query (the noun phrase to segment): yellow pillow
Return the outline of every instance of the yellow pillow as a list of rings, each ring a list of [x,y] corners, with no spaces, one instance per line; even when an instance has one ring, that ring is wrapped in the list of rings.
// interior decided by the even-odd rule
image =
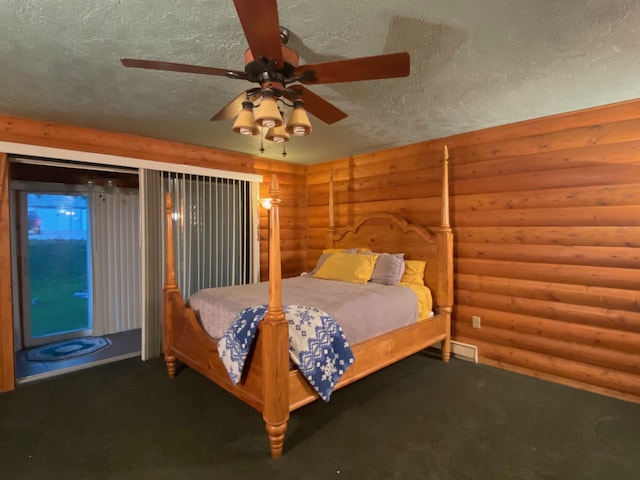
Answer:
[[[401,279],[399,283],[408,283],[413,284],[424,285],[424,274],[427,262],[420,260],[405,260],[405,270]]]
[[[423,285],[419,285],[415,283],[400,283],[399,285],[405,286],[411,289],[416,295],[418,303],[419,315],[418,320],[422,320],[428,318],[430,313],[433,308],[433,301],[431,291],[428,287]]]
[[[353,283],[366,284],[372,275],[378,255],[360,255],[337,252],[330,255],[314,275],[314,277],[323,279],[344,281]]]

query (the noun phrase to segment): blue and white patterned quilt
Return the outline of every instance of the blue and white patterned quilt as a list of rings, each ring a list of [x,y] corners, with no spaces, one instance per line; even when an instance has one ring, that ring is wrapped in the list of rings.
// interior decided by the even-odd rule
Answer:
[[[336,384],[355,359],[353,354],[340,326],[330,315],[315,308],[296,305],[284,305],[283,309],[289,325],[289,350],[291,359],[324,401],[328,401]],[[236,318],[218,343],[218,353],[234,384],[239,384],[246,359],[257,331],[258,324],[268,310],[265,304],[244,309]]]

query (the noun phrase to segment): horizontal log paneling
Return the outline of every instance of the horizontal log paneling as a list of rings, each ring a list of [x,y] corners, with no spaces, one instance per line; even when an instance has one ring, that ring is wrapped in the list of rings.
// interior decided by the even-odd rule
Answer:
[[[426,159],[431,156],[433,160],[441,156],[441,150],[433,147],[426,143],[420,143],[389,150],[374,152],[370,154],[313,165],[308,171],[309,185],[326,182],[330,171],[337,175],[336,180],[342,180],[352,178],[357,178],[361,175],[368,176],[369,170],[374,175],[383,175],[397,171],[422,169],[431,162]],[[395,161],[399,157],[406,159],[399,166]]]
[[[371,154],[342,159],[311,166],[309,170],[310,184],[325,182],[329,171],[343,169],[356,171],[361,168],[386,168],[390,171],[395,171],[414,161],[422,165],[433,164],[441,158],[444,144],[459,147],[497,142],[538,134],[550,133],[609,123],[638,119],[638,101],[629,101],[610,106],[597,107],[580,112],[568,112],[542,118],[518,122],[502,127],[484,129],[388,150],[375,152]],[[594,145],[587,145],[587,149]]]
[[[305,186],[306,177],[301,174],[297,175],[277,173],[276,174],[280,188],[285,190],[281,192],[283,196],[285,195],[289,195],[296,198],[306,198],[306,190]],[[267,178],[264,178],[259,190],[261,197],[269,197],[269,192],[270,182],[273,172],[262,174]]]
[[[500,192],[521,192],[531,190],[544,190],[558,188],[568,188],[587,187],[601,185],[636,183],[640,175],[640,165],[634,164],[599,165],[572,169],[560,169],[552,175],[549,170],[542,172],[528,172],[519,174],[515,173],[507,175],[498,174],[486,177],[461,179],[452,185],[455,195]],[[455,162],[450,169],[455,175],[456,167]]]
[[[473,258],[479,258],[493,260],[511,260],[527,262],[596,266],[640,269],[640,249],[631,247],[544,245],[538,245],[534,248],[523,248],[523,244],[460,243],[457,248],[458,257]]]
[[[577,149],[563,150],[487,160],[480,162],[461,163],[456,165],[456,174],[458,178],[477,178],[495,175],[498,172],[505,175],[527,172],[546,171],[550,169],[557,170],[564,168],[579,168],[599,165],[597,164],[626,163],[633,163],[633,154],[640,154],[640,142],[635,141],[612,145],[594,145]]]
[[[629,352],[604,348],[599,346],[587,345],[572,341],[558,340],[546,335],[524,333],[512,330],[506,330],[485,325],[480,332],[472,332],[480,340],[489,340],[494,343],[513,348],[580,362],[586,364],[609,369],[613,368],[620,371],[640,376],[640,354],[636,352]],[[457,333],[462,336],[468,336],[471,326],[462,325],[457,328]]]
[[[302,239],[287,240],[281,239],[280,245],[281,245],[280,251],[297,252],[302,249],[306,248],[306,240]],[[261,254],[267,255],[268,249],[268,239],[260,238],[260,248]]]
[[[637,402],[640,397],[640,382],[636,382],[639,376],[616,370],[604,368],[554,356],[531,352],[501,345],[492,341],[485,341],[472,336],[459,335],[459,341],[477,345],[480,353],[480,361],[494,366],[535,376],[542,379],[554,381],[584,389]]]
[[[596,245],[603,246],[640,247],[640,226],[617,226],[613,227],[587,226],[555,226],[551,227],[543,226],[530,227],[510,226],[479,226],[475,227],[456,227],[456,238],[459,243],[467,242],[478,243],[505,243],[509,244],[520,243],[531,245],[582,245],[587,246]]]
[[[471,195],[459,195],[455,197],[457,211],[487,211],[513,209],[544,208],[552,208],[560,203],[565,207],[590,207],[599,206],[626,205],[640,203],[640,184],[635,184],[619,185],[613,190],[607,185],[591,187],[584,187],[538,190],[526,192],[518,192],[523,195],[514,198],[511,192],[486,193]]]
[[[304,241],[307,237],[307,229],[303,225],[294,228],[290,228],[281,232],[281,240],[302,240]],[[260,226],[259,235],[260,239],[266,241],[268,238],[268,231],[266,221],[265,222],[261,222]]]
[[[588,325],[619,330],[621,332],[629,332],[640,333],[640,312],[634,312],[610,309],[586,305],[563,303],[557,301],[541,300],[529,298],[495,294],[477,291],[471,291],[456,289],[455,300],[461,305],[472,305],[476,307],[520,314],[564,321],[582,325]]]
[[[640,226],[640,217],[626,205],[583,208],[579,207],[562,207],[558,206],[542,209],[509,209],[502,211],[497,215],[495,211],[463,212],[455,212],[452,216],[452,222],[465,226],[477,225],[486,225],[488,221],[497,226],[512,226],[517,225],[540,226],[560,225],[575,226],[614,226],[623,225]],[[549,210],[554,210],[554,216],[549,218]]]
[[[609,309],[620,310],[627,310],[631,312],[640,312],[640,291],[603,287],[599,287],[527,280],[477,275],[471,275],[458,273],[456,277],[456,287],[460,290],[476,291],[542,300],[583,305],[598,306]]]
[[[631,332],[620,333],[618,330],[612,329],[538,317],[488,309],[476,306],[459,305],[458,310],[458,315],[480,315],[482,319],[482,325],[496,328],[506,331],[511,330],[515,332],[526,333],[532,335],[543,335],[548,338],[598,347],[614,351],[621,351],[638,355],[638,345],[640,341],[640,334]],[[461,322],[456,325],[455,333],[460,335],[464,332],[475,335],[476,331],[469,331],[466,325]]]
[[[456,272],[520,279],[593,286],[617,288],[627,290],[635,290],[640,280],[640,271],[635,269],[628,269],[584,266],[579,265],[531,263],[527,262],[481,260],[461,258],[456,258],[455,262]]]
[[[335,206],[333,214],[337,217],[342,217],[353,218],[354,214],[362,216],[378,212],[393,211],[420,214],[426,211],[433,212],[440,216],[440,199],[435,197],[427,198],[414,198],[410,204],[403,200],[387,200],[367,202],[365,203],[360,202],[353,204],[343,203]],[[310,219],[319,220],[325,219],[328,223],[328,208],[325,201],[325,205],[319,206],[309,206],[308,210]]]
[[[435,144],[435,149],[440,149],[445,142],[461,146],[500,141],[537,134],[549,133],[608,123],[613,123],[638,118],[638,100],[625,101],[614,105],[604,105],[578,112],[567,112],[531,120],[517,122],[504,127],[489,128],[453,136],[447,139],[439,139],[428,143]]]
[[[426,196],[438,191],[439,184],[431,183],[427,185],[423,184],[409,184],[402,186],[389,186],[384,188],[387,193],[386,199],[399,199],[406,200]],[[359,190],[348,189],[336,190],[334,193],[334,199],[336,203],[360,203],[378,200],[380,188],[371,188],[373,189]],[[310,198],[314,200],[309,205],[317,206],[326,205],[328,201],[328,191],[323,188],[317,188],[318,192],[309,192]]]
[[[367,212],[388,210],[424,225],[437,221],[438,174],[443,145],[449,146],[450,159],[451,222],[454,232],[455,256],[455,304],[453,324],[454,339],[479,346],[479,358],[486,363],[605,394],[640,401],[640,257],[640,102],[637,100],[492,128],[308,167],[308,268],[314,265],[326,242],[328,183],[329,171],[334,171],[337,225]],[[473,314],[483,317],[480,330],[470,327]]]
[[[434,186],[437,193],[440,182],[441,172],[436,168],[425,169],[424,164],[420,170],[405,170],[392,172],[381,175],[372,175],[370,171],[366,171],[357,178],[349,177],[342,179],[338,172],[334,172],[334,191],[337,193],[344,191],[351,191],[358,192],[370,189],[377,189],[410,184],[418,184],[420,185],[429,184]],[[328,186],[326,184],[309,185],[309,194],[314,195],[319,193],[328,191]],[[328,177],[324,179],[326,183]]]
[[[538,153],[582,148],[597,145],[610,145],[637,141],[640,128],[640,117],[617,122],[605,123],[600,121],[593,125],[564,129],[548,133],[536,134],[532,132],[524,135],[494,142],[486,142],[460,147],[459,152],[460,158],[459,163],[473,162],[504,157],[516,157]]]

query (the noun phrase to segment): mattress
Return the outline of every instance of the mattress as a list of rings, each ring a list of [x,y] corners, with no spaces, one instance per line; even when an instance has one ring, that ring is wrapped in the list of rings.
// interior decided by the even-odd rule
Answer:
[[[386,285],[371,283],[364,285],[339,281],[320,279],[307,275],[282,280],[282,302],[286,305],[299,305],[314,307],[331,315],[340,325],[349,343],[353,345],[418,321],[419,309],[416,293],[408,287]],[[268,281],[254,284],[200,290],[191,296],[188,302],[195,312],[207,333],[214,338],[221,338],[238,314],[247,307],[268,304]]]

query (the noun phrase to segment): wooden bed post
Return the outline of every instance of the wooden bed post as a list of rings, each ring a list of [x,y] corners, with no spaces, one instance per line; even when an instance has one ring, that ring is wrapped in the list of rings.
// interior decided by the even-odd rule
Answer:
[[[446,254],[438,254],[439,270],[438,277],[439,279],[437,296],[441,313],[445,313],[446,329],[447,335],[446,339],[442,341],[442,357],[443,361],[448,362],[450,358],[451,346],[451,318],[453,302],[453,233],[450,225],[448,171],[449,157],[448,148],[445,144],[443,158],[442,196],[441,207],[441,225],[437,234],[438,248],[438,252],[446,252]]]
[[[329,222],[327,244],[327,248],[334,248],[335,225],[334,210],[334,173],[332,168],[329,175]]]
[[[288,382],[289,362],[289,341],[288,324],[282,307],[279,215],[280,193],[276,175],[272,175],[270,194],[272,202],[269,214],[269,302],[267,312],[260,326],[260,336],[262,344],[262,354],[264,385],[264,398],[263,417],[269,438],[270,448],[272,457],[277,458],[282,455],[284,439],[289,417],[289,386]]]
[[[177,360],[172,353],[171,349],[173,345],[173,328],[171,319],[173,315],[172,304],[170,297],[172,293],[180,294],[175,277],[175,266],[172,215],[172,200],[171,195],[168,191],[165,196],[165,221],[166,225],[165,254],[166,263],[165,268],[165,282],[163,290],[163,350],[168,376],[171,378],[175,377]]]

